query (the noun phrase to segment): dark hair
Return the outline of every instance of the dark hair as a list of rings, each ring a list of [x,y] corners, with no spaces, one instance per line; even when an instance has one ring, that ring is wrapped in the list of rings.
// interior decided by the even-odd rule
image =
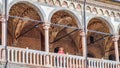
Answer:
[[[58,51],[60,47],[56,47],[54,50],[54,53],[58,53]]]

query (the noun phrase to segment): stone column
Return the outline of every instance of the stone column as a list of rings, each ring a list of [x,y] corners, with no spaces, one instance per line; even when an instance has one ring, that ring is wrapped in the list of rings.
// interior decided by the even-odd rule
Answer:
[[[3,17],[2,19],[2,45],[5,46],[7,45],[7,23]]]
[[[5,18],[3,18],[1,19],[2,23],[2,41],[1,42],[3,43],[1,43],[3,47],[1,54],[2,52],[2,61],[5,63],[7,60],[6,56],[6,52],[7,40],[7,20],[6,22]]]
[[[86,57],[87,57],[87,45],[85,44],[87,44],[86,40],[86,36],[84,31],[82,30],[81,29],[80,34],[82,37],[82,44],[83,56]]]
[[[120,62],[119,61],[119,53],[118,44],[119,36],[113,36],[112,41],[113,39],[115,49],[115,53],[116,61]]]
[[[43,26],[43,27],[45,31],[45,51],[48,52],[49,52],[49,30],[50,24],[49,23],[45,23]]]
[[[43,26],[43,27],[45,31],[45,50],[48,54],[49,52],[49,32],[50,24],[49,23],[45,23]],[[49,55],[47,55],[45,56],[46,60],[44,60],[45,62],[45,68],[46,68],[50,67],[49,62],[50,62],[49,59]]]

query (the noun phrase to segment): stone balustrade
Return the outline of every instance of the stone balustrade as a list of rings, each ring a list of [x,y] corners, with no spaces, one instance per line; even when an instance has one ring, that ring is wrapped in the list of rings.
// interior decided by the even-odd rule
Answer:
[[[85,68],[85,58],[81,56],[69,55],[68,54],[62,55],[54,53],[49,53],[42,51],[33,50],[26,48],[27,49],[22,48],[10,47],[9,46],[7,50],[8,56],[8,63],[20,64],[27,65],[25,64],[29,65],[40,66],[54,68],[58,67],[56,68]],[[88,63],[87,64],[88,67],[91,68],[118,68],[120,67],[120,63],[115,61],[106,60],[102,59],[88,58],[87,59]],[[1,51],[0,55],[1,53],[0,58],[1,61],[4,57],[2,57],[3,55],[3,48],[4,47],[0,46],[0,53]]]

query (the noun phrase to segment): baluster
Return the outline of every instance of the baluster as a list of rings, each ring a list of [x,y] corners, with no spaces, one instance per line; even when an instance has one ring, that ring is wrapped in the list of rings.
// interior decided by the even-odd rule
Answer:
[[[44,64],[42,65],[46,65],[46,60],[45,53],[43,56],[44,60]]]
[[[99,68],[99,61],[97,61],[97,66],[96,64],[97,68]]]
[[[79,68],[81,68],[81,60],[83,59],[79,59]]]
[[[8,63],[10,60],[10,49],[8,49]]]
[[[67,53],[67,63],[66,61],[67,68],[69,67],[69,62],[68,58],[69,58]]]
[[[105,68],[107,68],[107,62],[105,62]]]
[[[75,61],[73,57],[72,60],[73,65],[72,63],[73,67],[74,68],[75,68]]]
[[[102,68],[102,61],[100,61],[100,68]]]
[[[61,57],[57,56],[57,67],[59,67],[60,60],[58,59]]]
[[[76,68],[78,68],[78,59],[76,58],[75,62],[76,64]]]
[[[53,56],[54,58],[53,57],[54,61],[54,67],[56,67],[57,63],[57,61],[55,60],[57,60],[55,55]]]
[[[102,68],[104,68],[104,61],[102,61]]]
[[[72,67],[72,62],[71,64],[72,58],[70,56],[70,64],[69,62],[70,66],[69,64],[70,68]]]
[[[117,68],[117,63],[115,63],[115,68]]]
[[[39,59],[39,53],[37,53],[37,64],[38,66],[40,62]]]
[[[22,51],[22,62],[25,63],[25,51]]]
[[[11,61],[14,62],[14,50],[12,48],[11,53]]]
[[[29,52],[28,54],[28,46],[26,49],[26,62],[28,65],[29,60],[28,59]]]
[[[33,63],[35,66],[36,62],[36,53],[33,53]]]
[[[51,62],[50,61],[51,65],[53,65],[52,62],[53,63],[52,59],[52,55],[50,55],[50,60]]]
[[[65,68],[66,64],[66,59],[65,58],[67,57],[63,56],[63,68]]]
[[[60,56],[60,61],[59,59],[60,63],[60,67],[62,67],[62,61],[63,63],[62,56]]]
[[[107,68],[111,68],[108,66],[110,66],[108,62],[107,67]]]
[[[19,63],[21,63],[21,51],[19,51]]]
[[[32,64],[32,58],[33,60],[32,56],[32,53],[30,53],[30,64]]]
[[[112,68],[112,66],[110,62],[109,64],[109,68]]]
[[[94,62],[95,61],[91,60],[91,68],[94,68]]]
[[[110,63],[110,68],[112,68],[112,63]]]
[[[111,63],[113,64],[113,68],[115,68],[115,63]]]
[[[40,65],[42,65],[42,54],[40,54]]]
[[[18,56],[17,55],[18,50],[15,50],[15,62],[17,63]]]
[[[88,60],[88,67],[91,68],[91,62],[92,61]]]
[[[82,68],[85,68],[85,62],[83,61],[86,61],[82,59]]]
[[[97,61],[95,61],[94,64],[94,68],[97,68]]]

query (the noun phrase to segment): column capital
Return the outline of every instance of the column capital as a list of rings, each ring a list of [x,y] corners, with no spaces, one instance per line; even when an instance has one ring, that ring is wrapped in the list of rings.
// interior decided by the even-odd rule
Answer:
[[[119,36],[115,35],[117,36],[112,36],[112,40],[117,42],[119,40]]]
[[[84,30],[80,30],[80,35],[82,36],[86,36]]]
[[[50,23],[44,23],[43,25],[43,29],[47,30],[48,29],[50,28]]]

